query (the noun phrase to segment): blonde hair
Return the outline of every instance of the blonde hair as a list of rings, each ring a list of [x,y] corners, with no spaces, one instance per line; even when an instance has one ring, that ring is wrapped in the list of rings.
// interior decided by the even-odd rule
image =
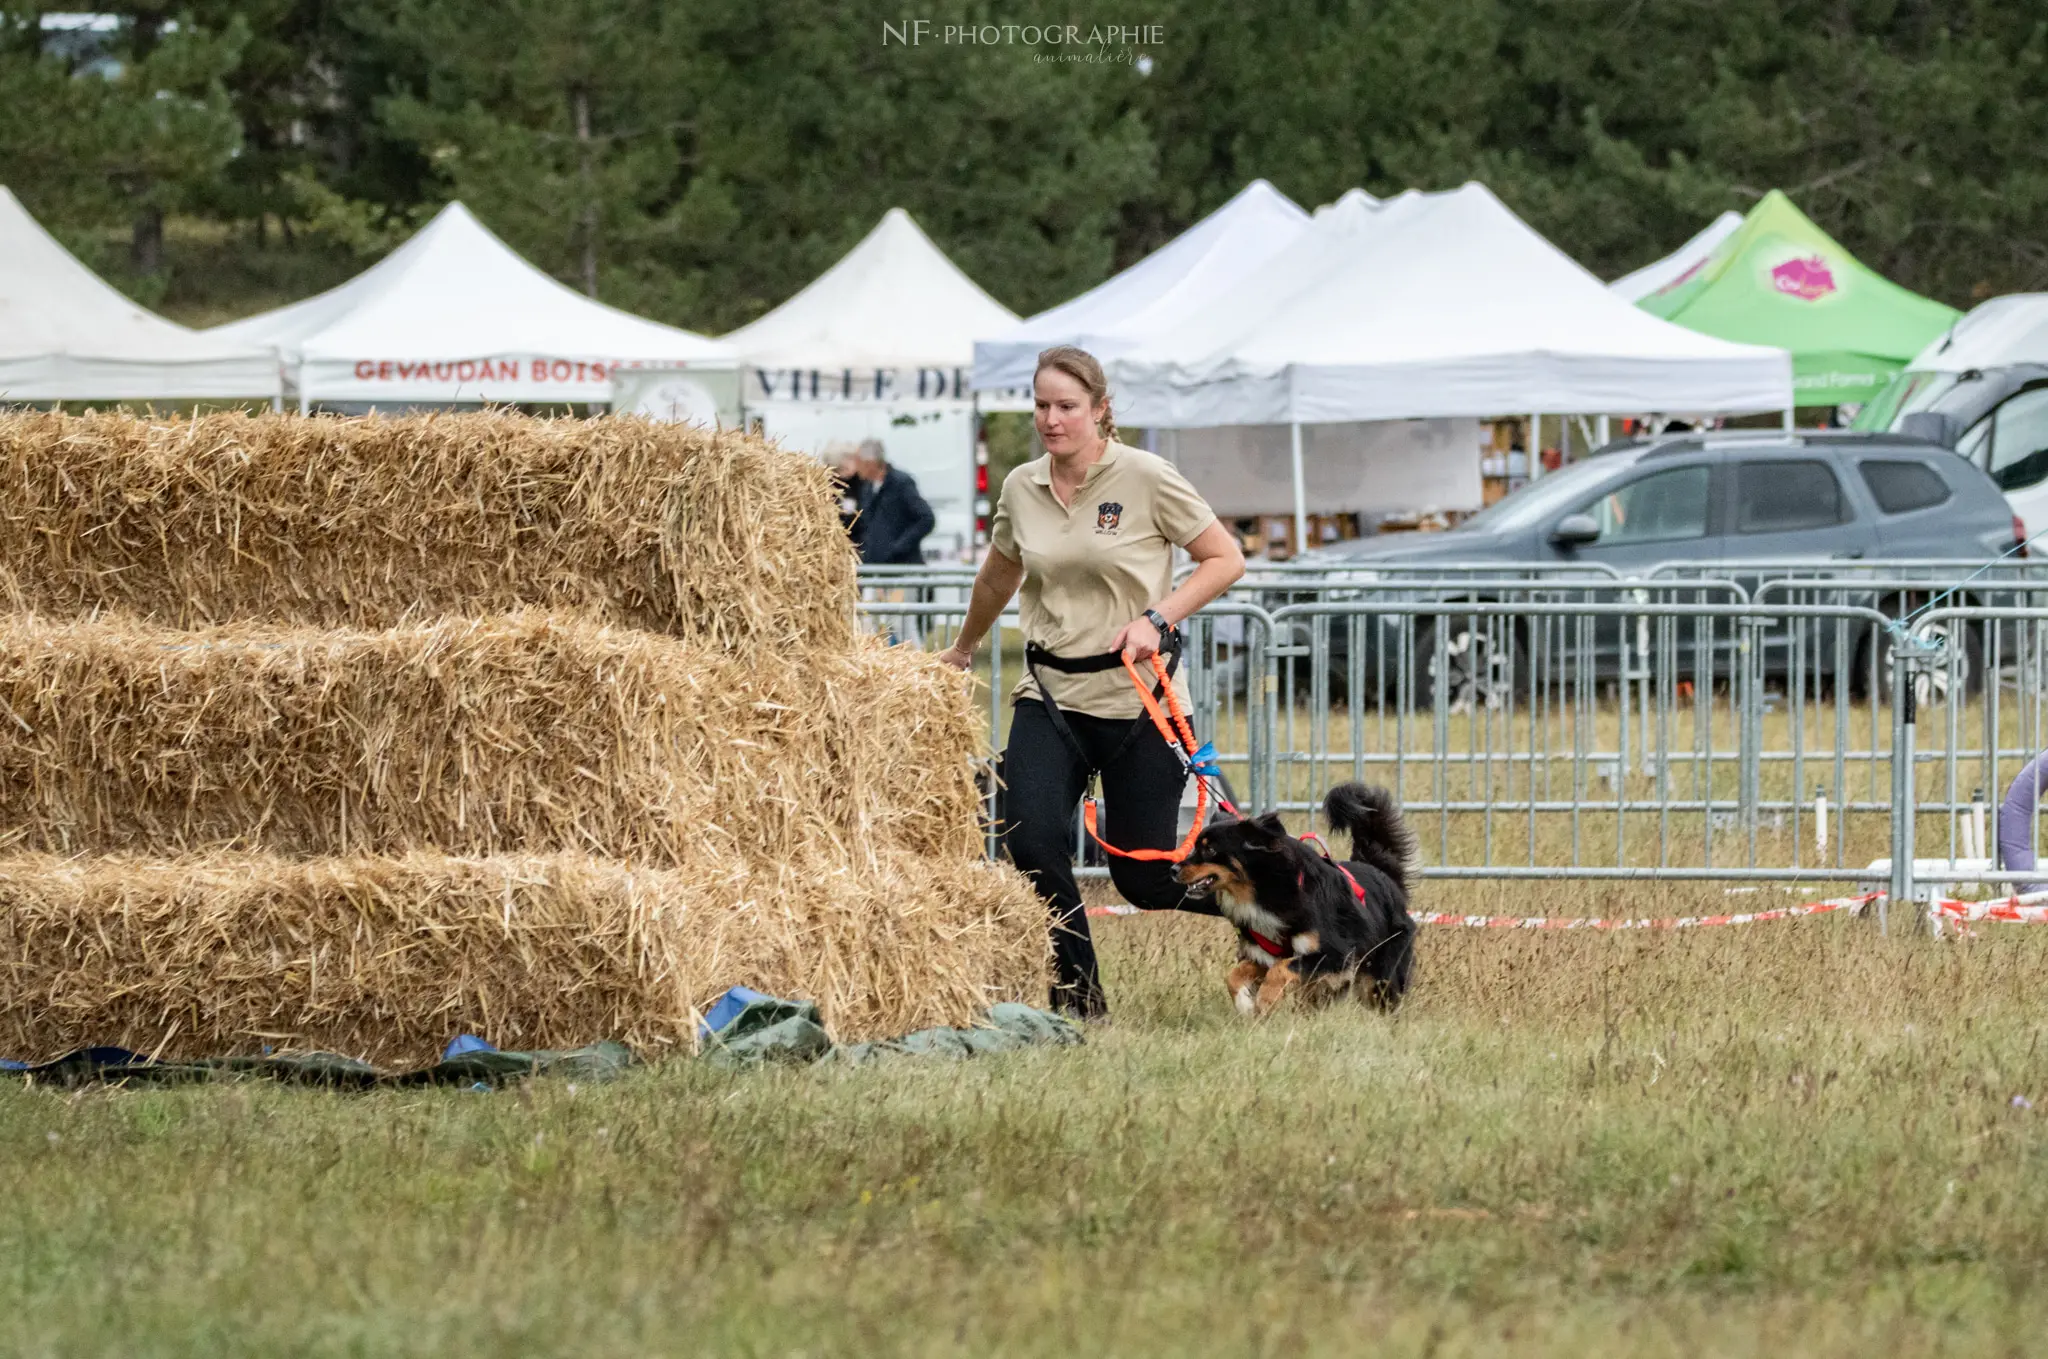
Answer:
[[[1034,374],[1050,369],[1071,377],[1087,391],[1093,403],[1099,403],[1103,408],[1103,413],[1097,431],[1110,441],[1118,440],[1118,432],[1111,405],[1108,382],[1101,364],[1092,354],[1076,346],[1060,345],[1040,351]]]

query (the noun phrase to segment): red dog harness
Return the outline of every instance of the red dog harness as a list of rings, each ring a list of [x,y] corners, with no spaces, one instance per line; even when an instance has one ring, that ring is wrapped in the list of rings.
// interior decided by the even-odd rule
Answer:
[[[1334,859],[1320,836],[1312,831],[1297,837],[1304,842],[1313,842],[1326,861],[1336,867],[1346,880],[1357,902],[1362,905],[1366,899],[1366,893],[1362,886],[1342,863]],[[1274,940],[1260,933],[1248,929],[1243,932],[1263,951],[1277,959],[1284,959],[1291,956],[1290,951]],[[1298,876],[1298,886],[1305,886],[1305,872]]]
[[[1297,837],[1303,841],[1313,842],[1326,861],[1336,867],[1348,883],[1356,901],[1362,905],[1366,899],[1366,893],[1362,886],[1343,864],[1330,854],[1327,846],[1320,836],[1313,832],[1309,832]],[[1303,879],[1305,884],[1305,873]]]
[[[1263,951],[1277,959],[1286,959],[1291,953],[1278,942],[1256,931],[1246,930],[1248,937]]]

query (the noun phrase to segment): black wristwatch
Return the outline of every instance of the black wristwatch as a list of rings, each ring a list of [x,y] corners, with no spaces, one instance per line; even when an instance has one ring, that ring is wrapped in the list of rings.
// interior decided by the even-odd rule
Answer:
[[[1149,608],[1144,611],[1143,617],[1153,625],[1163,639],[1174,631],[1174,626],[1156,609]]]

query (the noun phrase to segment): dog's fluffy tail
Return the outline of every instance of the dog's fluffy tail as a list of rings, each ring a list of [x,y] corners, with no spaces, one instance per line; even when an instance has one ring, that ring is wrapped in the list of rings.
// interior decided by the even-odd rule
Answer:
[[[1407,891],[1409,865],[1415,852],[1415,840],[1391,794],[1386,789],[1350,781],[1332,788],[1325,799],[1324,812],[1333,830],[1349,836],[1353,857],[1382,871]]]

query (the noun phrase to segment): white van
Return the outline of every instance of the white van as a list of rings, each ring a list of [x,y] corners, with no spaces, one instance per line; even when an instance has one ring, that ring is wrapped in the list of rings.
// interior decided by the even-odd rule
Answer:
[[[1928,347],[1856,417],[1854,428],[1917,434],[1946,444],[1985,469],[2000,486],[2030,535],[2048,536],[2048,294],[2013,294],[1980,304]]]

